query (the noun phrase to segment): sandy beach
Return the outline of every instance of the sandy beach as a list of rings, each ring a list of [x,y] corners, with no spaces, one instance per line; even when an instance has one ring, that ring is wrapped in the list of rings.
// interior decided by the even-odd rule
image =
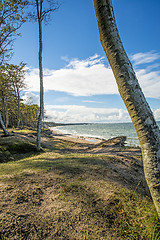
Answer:
[[[141,156],[141,151],[139,147],[126,147],[125,149],[126,137],[124,136],[118,136],[107,140],[98,138],[91,137],[87,137],[70,134],[66,134],[60,131],[59,131],[55,128],[50,128],[49,131],[45,131],[44,134],[45,134],[42,139],[43,139],[43,144],[45,144],[45,142],[48,142],[48,135],[52,138],[66,143],[68,147],[62,150],[59,150],[68,153],[74,153],[93,154],[105,154],[119,156],[125,155]]]
[[[81,143],[88,144],[86,143],[93,144],[97,144],[102,142],[103,140],[103,139],[91,137],[86,137],[70,134],[66,134],[61,131],[60,131],[53,127],[52,127],[49,129],[53,132],[52,133],[51,135],[55,138],[62,139],[62,140],[71,141],[77,143]]]

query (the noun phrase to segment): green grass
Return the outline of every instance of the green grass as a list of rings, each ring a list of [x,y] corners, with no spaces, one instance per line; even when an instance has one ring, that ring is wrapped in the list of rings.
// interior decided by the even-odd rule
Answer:
[[[140,195],[136,192],[137,188],[134,190],[131,182],[129,187],[120,176],[120,168],[114,171],[113,166],[118,164],[116,157],[108,156],[104,154],[77,154],[79,153],[66,154],[55,151],[59,148],[71,147],[74,144],[56,140],[55,142],[51,142],[51,147],[48,152],[38,153],[32,152],[32,156],[23,158],[19,160],[4,163],[0,163],[0,175],[2,190],[0,193],[1,200],[0,225],[0,239],[49,239],[60,240],[58,239],[79,240],[87,239],[89,240],[126,239],[137,240],[156,240],[160,239],[160,223],[153,202],[147,194]],[[5,141],[8,138],[1,140],[1,151],[9,153],[19,151],[20,144],[29,143],[16,138],[14,142],[12,136],[8,141],[8,147]]]
[[[143,197],[130,190],[123,188],[118,189],[116,186],[111,195],[107,200],[104,197],[106,187],[106,183],[100,175],[102,168],[107,168],[107,166],[103,160],[104,156],[96,156],[90,155],[86,156],[78,154],[63,155],[50,153],[42,153],[42,154],[14,162],[12,162],[1,164],[0,175],[5,181],[5,176],[11,175],[10,180],[16,183],[21,179],[21,182],[26,179],[26,173],[48,173],[59,174],[63,180],[60,186],[58,186],[59,200],[65,202],[69,209],[68,215],[60,213],[58,213],[60,218],[60,227],[64,229],[58,230],[60,235],[69,236],[71,237],[68,239],[74,239],[75,230],[80,223],[81,232],[80,239],[106,239],[106,232],[113,232],[114,237],[119,236],[123,239],[136,239],[153,240],[160,239],[159,223],[155,209],[151,200],[147,197]],[[25,202],[39,194],[39,191],[34,193],[26,192],[19,190],[16,196],[16,203],[21,204]],[[96,190],[98,181],[101,182],[101,189],[103,190],[103,194],[96,193]],[[82,209],[77,216],[73,217],[72,214],[73,209]],[[41,231],[42,231],[42,224],[35,222],[35,227]],[[33,199],[32,202],[39,204],[40,200]],[[50,222],[55,221],[55,217],[51,217]],[[46,224],[49,223],[46,216]],[[89,177],[91,173],[92,178]]]
[[[129,239],[155,239],[154,235],[155,236],[159,237],[158,239],[160,239],[160,229],[158,227],[159,223],[156,211],[151,200],[129,191],[125,189],[120,189],[122,190],[118,192],[114,198],[114,203],[116,200],[116,203],[113,210],[115,219],[113,224],[118,234],[119,235],[125,238],[125,236],[129,237]]]

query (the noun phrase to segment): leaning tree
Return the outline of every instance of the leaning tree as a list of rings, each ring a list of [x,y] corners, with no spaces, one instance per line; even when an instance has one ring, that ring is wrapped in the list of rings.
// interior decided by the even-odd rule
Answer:
[[[159,217],[160,217],[160,131],[157,125],[152,112],[140,87],[139,83],[137,79],[131,63],[125,51],[121,40],[118,31],[115,19],[112,2],[111,0],[94,0],[94,5],[99,29],[100,37],[101,42],[111,67],[115,77],[118,87],[121,96],[126,106],[131,118],[137,133],[139,140],[142,152],[145,177],[151,193],[152,198],[154,203]]]

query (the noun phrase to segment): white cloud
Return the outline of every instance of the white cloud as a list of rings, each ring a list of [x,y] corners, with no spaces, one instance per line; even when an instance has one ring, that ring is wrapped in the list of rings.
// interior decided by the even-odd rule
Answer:
[[[156,109],[154,112],[155,119],[158,121],[160,121],[160,109]]]
[[[54,70],[44,69],[44,90],[46,91],[50,90],[66,92],[74,96],[87,96],[107,94],[118,94],[118,89],[112,71],[110,67],[106,67],[103,61],[103,58],[100,58],[97,54],[87,59],[83,60],[74,59],[69,62],[69,60],[67,60],[68,63],[66,67],[58,70]],[[136,72],[139,81],[143,91],[146,97],[160,98],[160,70],[152,70],[158,66],[154,64],[147,67],[148,68],[137,69]],[[150,63],[160,58],[160,54],[151,52],[147,53],[138,53],[132,56],[132,59],[136,65],[144,63]],[[27,75],[26,80],[29,87],[31,91],[39,91],[39,76],[38,69],[30,69]]]
[[[61,123],[82,123],[109,122],[130,122],[131,120],[127,111],[127,110],[115,108],[92,108],[81,105],[82,106],[76,105],[47,105],[45,107],[47,118],[48,116],[47,120],[50,121]],[[153,111],[154,116],[157,121],[160,121],[160,109],[157,109]]]
[[[159,92],[160,86],[160,71],[156,71],[148,72],[147,69],[139,69],[141,70],[137,70],[136,74],[141,86],[145,96],[147,97],[156,98],[160,98],[160,90]]]
[[[84,100],[81,102],[90,103],[104,103],[102,101],[98,101],[88,100]]]
[[[22,97],[24,104],[30,104],[28,105],[33,104],[38,104],[39,106],[39,96],[31,92],[25,92],[23,96]]]
[[[90,108],[85,106],[71,105],[49,105],[45,107],[47,116],[48,116],[48,120],[56,122],[67,123],[71,123],[96,122],[123,122],[130,121],[130,119],[127,111],[122,109],[114,108]]]
[[[131,56],[131,60],[132,60],[135,66],[137,65],[149,63],[153,62],[158,59],[160,58],[160,54],[158,53],[152,52],[149,52],[145,53],[137,53]]]
[[[62,69],[57,70],[53,70],[45,69],[44,72],[44,91],[52,90],[66,92],[72,95],[77,96],[89,96],[99,94],[113,94],[118,92],[115,80],[111,69],[106,67],[103,62],[103,59],[96,55],[84,60],[72,59],[66,67]],[[39,91],[39,84],[38,69],[31,69],[28,73],[26,77],[26,81],[28,86],[29,86],[31,91]]]

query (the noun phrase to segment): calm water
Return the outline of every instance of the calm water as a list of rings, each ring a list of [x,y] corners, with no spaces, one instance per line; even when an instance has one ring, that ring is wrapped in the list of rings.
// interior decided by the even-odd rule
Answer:
[[[127,142],[126,140],[127,145],[134,146],[139,146],[139,143],[138,138],[133,125],[132,123],[102,123],[104,124],[98,123],[91,123],[93,124],[79,125],[69,125],[58,127],[56,129],[61,131],[66,134],[72,134],[87,137],[93,137],[105,139],[108,139],[119,136],[126,136],[127,138]],[[158,125],[160,126],[159,122]]]

